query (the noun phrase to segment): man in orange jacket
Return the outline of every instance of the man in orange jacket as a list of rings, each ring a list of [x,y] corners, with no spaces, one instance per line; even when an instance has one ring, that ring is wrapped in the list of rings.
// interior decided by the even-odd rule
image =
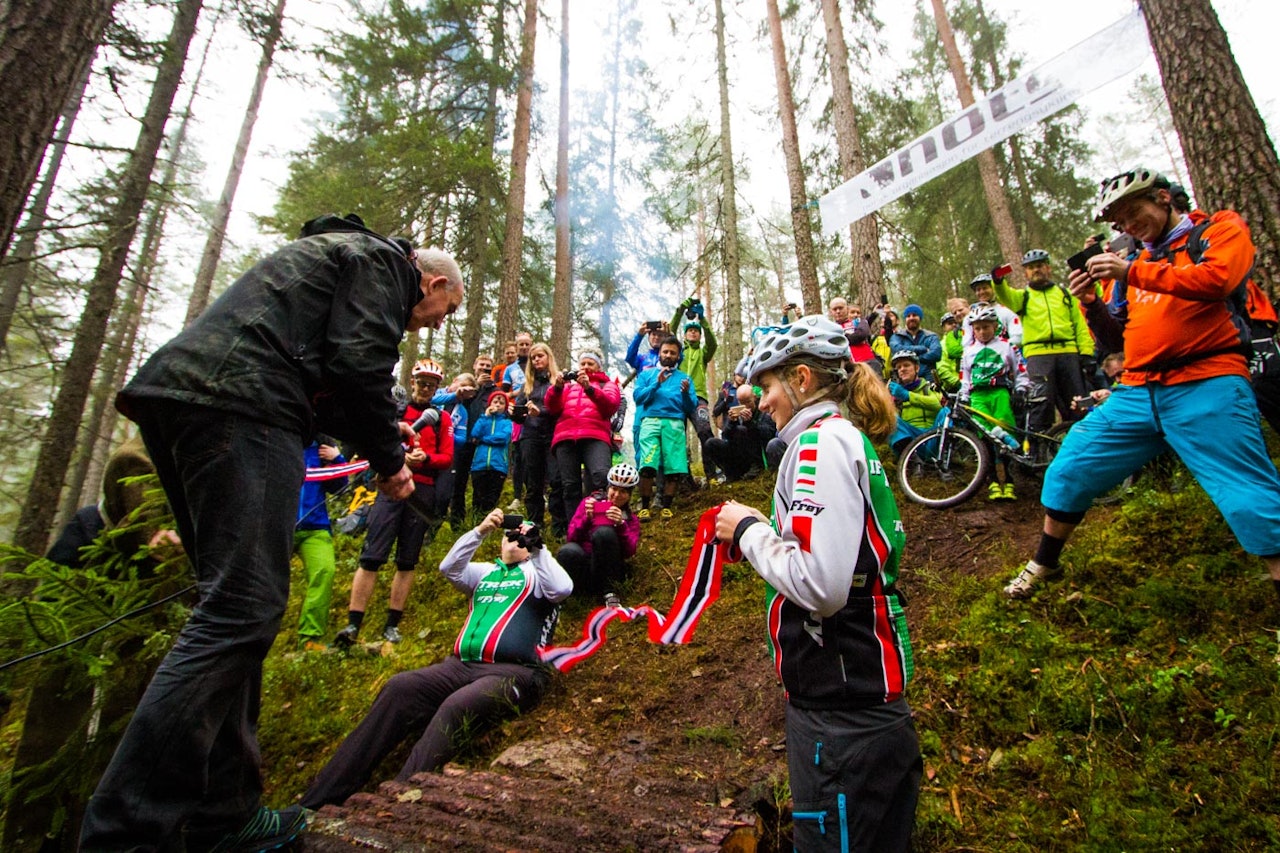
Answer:
[[[1151,169],[1137,168],[1104,181],[1096,219],[1140,240],[1145,248],[1131,261],[1108,251],[1089,258],[1086,269],[1071,272],[1070,289],[1084,304],[1091,331],[1109,350],[1125,352],[1124,374],[1104,409],[1079,422],[1070,432],[1046,475],[1041,499],[1046,509],[1044,531],[1035,556],[1004,589],[1010,598],[1027,598],[1036,587],[1063,574],[1058,561],[1067,540],[1096,496],[1106,492],[1158,454],[1173,449],[1212,498],[1246,551],[1263,557],[1280,593],[1280,480],[1262,439],[1257,403],[1249,383],[1249,321],[1243,296],[1255,251],[1246,225],[1234,211],[1180,213],[1173,204],[1168,179]],[[1108,302],[1098,298],[1095,282],[1113,280]]]

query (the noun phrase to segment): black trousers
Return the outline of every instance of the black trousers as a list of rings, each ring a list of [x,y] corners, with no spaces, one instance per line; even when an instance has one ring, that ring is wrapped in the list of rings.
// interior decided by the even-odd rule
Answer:
[[[589,596],[597,596],[607,591],[616,591],[626,572],[621,541],[616,529],[602,525],[594,528],[590,537],[590,553],[580,543],[568,542],[559,549],[556,559],[569,574],[574,583],[574,593]]]
[[[256,734],[263,661],[279,629],[287,601],[294,526],[303,475],[303,437],[283,429],[210,408],[166,401],[143,401],[134,415],[175,517],[176,524],[198,581],[198,603],[148,686],[87,809],[81,837],[82,850],[157,849],[176,843],[180,827],[203,832],[236,831],[260,808],[261,760]]]
[[[403,672],[392,677],[379,693],[367,715],[341,745],[301,799],[301,805],[315,810],[327,803],[340,804],[366,784],[383,759],[412,734],[423,731],[395,779],[405,782],[415,773],[439,770],[456,751],[458,734],[475,735],[477,724],[487,728],[513,711],[523,714],[538,704],[551,680],[548,668],[531,664],[464,662],[453,656],[429,667]]]
[[[369,571],[376,571],[390,558],[392,546],[396,548],[395,560],[398,571],[411,571],[415,569],[431,525],[421,512],[430,517],[435,507],[435,485],[415,482],[414,493],[407,501],[392,501],[379,492],[370,511],[368,522],[368,531],[359,559],[359,565]]]

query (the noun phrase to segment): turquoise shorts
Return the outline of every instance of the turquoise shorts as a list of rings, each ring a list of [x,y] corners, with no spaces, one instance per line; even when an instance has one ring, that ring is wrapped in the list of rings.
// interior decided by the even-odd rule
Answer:
[[[1259,556],[1280,555],[1280,476],[1268,455],[1261,431],[1256,399],[1250,384],[1240,376],[1225,376],[1174,385],[1120,386],[1100,405],[1072,427],[1046,474],[1040,502],[1048,509],[1069,513],[1086,511],[1096,497],[1112,489],[1154,457],[1169,449],[1174,450],[1221,512],[1244,550]]]
[[[683,419],[648,417],[643,419],[640,426],[637,449],[637,467],[641,469],[650,468],[665,474],[688,474],[688,460],[685,436],[685,425]]]

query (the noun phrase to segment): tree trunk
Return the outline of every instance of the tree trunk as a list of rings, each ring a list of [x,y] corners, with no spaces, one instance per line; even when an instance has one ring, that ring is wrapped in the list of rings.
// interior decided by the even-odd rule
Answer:
[[[1280,163],[1263,121],[1231,51],[1228,39],[1209,0],[1138,0],[1147,18],[1148,29],[1170,108],[1199,206],[1206,210],[1233,209],[1247,222],[1256,248],[1256,280],[1264,284],[1274,298],[1280,278]]]
[[[724,270],[726,279],[725,322],[724,345],[729,360],[736,363],[743,353],[743,325],[742,321],[738,221],[736,205],[736,189],[731,137],[723,0],[715,0],[715,27],[717,42],[717,66],[720,101],[720,143],[722,194],[721,205],[721,222],[723,233]]]
[[[263,47],[254,82],[221,194],[215,209],[188,305],[184,326],[189,326],[207,306],[226,236],[226,230],[251,141],[265,87],[272,66],[274,53],[281,36],[286,0],[277,0],[263,43]]]
[[[0,256],[7,251],[15,227],[39,171],[41,160],[59,119],[98,46],[116,0],[6,0],[0,4],[0,81],[0,115],[4,116],[6,139],[0,147]]]
[[[1034,247],[1046,248],[1046,243],[1043,232],[1042,221],[1033,201],[1031,184],[1028,176],[1018,133],[1006,139],[1009,149],[1010,161],[1018,188],[1018,203],[1026,240]],[[992,89],[998,89],[1006,82],[1000,68],[993,37],[979,40],[987,47],[985,58],[991,77]],[[987,32],[991,32],[982,0],[977,0],[975,5],[979,26]]]
[[[819,287],[813,244],[809,210],[795,116],[795,107],[777,0],[766,0],[767,13],[778,94],[778,110],[782,128],[783,148],[790,194],[792,227],[803,302],[806,314],[822,313],[823,302]]]
[[[85,66],[77,86],[61,115],[58,132],[49,148],[47,163],[39,190],[32,200],[24,227],[0,268],[0,351],[7,349],[7,339],[18,303],[30,269],[30,264],[47,217],[49,201],[56,183],[69,138],[91,75],[92,56]]]
[[[558,362],[566,365],[570,363],[570,308],[572,299],[571,243],[569,209],[569,0],[562,0],[559,109],[556,184],[554,207],[555,231],[555,265],[551,330],[549,345]]]
[[[622,31],[623,5],[622,0],[618,0],[615,6],[614,46],[611,67],[610,89],[612,98],[608,142],[608,149],[606,214],[602,224],[603,232],[601,241],[604,264],[602,287],[602,305],[600,322],[601,354],[605,361],[603,367],[607,370],[609,366],[612,336],[612,315],[617,269],[616,246],[618,218],[617,214],[616,179],[618,127],[620,108]]]
[[[119,184],[119,201],[109,217],[108,238],[85,300],[85,304],[40,448],[32,480],[15,533],[15,544],[31,553],[43,553],[65,479],[76,436],[107,329],[128,250],[136,231],[139,215],[145,203],[149,181],[163,137],[164,124],[171,111],[189,45],[199,17],[202,0],[182,0],[177,4],[174,22],[153,86],[136,145]]]
[[[977,155],[976,159],[994,228],[1006,263],[1013,265],[1013,274],[1009,277],[1016,285],[1026,284],[1020,263],[1022,254],[1017,230],[1001,180],[994,153],[988,148]],[[956,45],[954,34],[942,0],[931,0],[939,34],[946,53],[962,106],[967,107],[973,104],[975,99],[962,58]]]
[[[134,272],[120,311],[114,315],[114,328],[105,346],[90,399],[90,415],[85,419],[76,447],[76,453],[54,529],[58,529],[81,506],[96,497],[117,420],[113,402],[114,393],[121,387],[133,358],[133,349],[157,259],[171,202],[171,194],[177,183],[179,164],[184,150],[193,110],[207,66],[220,18],[220,14],[211,26],[196,74],[191,85],[185,110],[168,146],[169,154],[156,192],[142,229],[142,244],[133,265]]]
[[[537,24],[537,0],[525,0],[524,23],[522,35],[516,115],[514,124],[510,175],[503,252],[503,270],[498,303],[497,326],[497,345],[514,338],[517,322],[520,278],[522,270],[522,254],[526,173],[531,129],[531,103],[534,81],[534,61]]]
[[[822,0],[829,68],[831,73],[836,137],[842,177],[849,181],[867,167],[853,101],[848,52],[841,21],[838,0]],[[858,304],[868,310],[879,301],[884,288],[878,223],[874,215],[868,215],[850,225],[852,296]]]
[[[491,21],[490,80],[486,93],[482,155],[484,167],[476,186],[476,212],[471,249],[470,277],[467,290],[466,317],[463,332],[463,370],[470,370],[479,353],[483,319],[485,312],[485,283],[489,257],[489,233],[493,207],[498,196],[489,167],[492,163],[497,129],[497,103],[499,84],[492,71],[502,60],[505,38],[505,4],[498,4]]]

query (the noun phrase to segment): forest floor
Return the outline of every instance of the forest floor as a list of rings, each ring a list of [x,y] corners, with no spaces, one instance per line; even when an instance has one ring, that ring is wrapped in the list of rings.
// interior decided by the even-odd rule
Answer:
[[[601,652],[558,680],[540,707],[482,741],[477,752],[439,774],[420,774],[409,784],[388,783],[318,812],[304,841],[306,850],[611,851],[790,851],[783,698],[764,641],[762,585],[747,566],[727,566],[721,597],[703,616],[693,641],[684,647],[658,646],[648,641],[641,622],[611,624],[610,639]],[[1034,483],[1026,482],[1018,503],[989,503],[981,496],[954,510],[937,512],[903,501],[899,504],[908,535],[900,585],[906,590],[917,668],[927,666],[931,648],[946,648],[947,636],[935,636],[930,614],[954,607],[946,580],[965,578],[998,588],[1035,547],[1042,518]],[[698,491],[682,500],[677,519],[645,525],[639,557],[634,587],[663,611],[685,562],[672,556],[687,548],[702,510],[729,497],[767,510],[772,479]],[[575,640],[588,608],[568,608],[557,635],[560,643]],[[949,811],[948,790],[930,787],[933,770],[928,765],[922,798],[935,797]],[[931,705],[928,695],[908,694],[918,713]],[[913,583],[918,572],[929,581]]]

